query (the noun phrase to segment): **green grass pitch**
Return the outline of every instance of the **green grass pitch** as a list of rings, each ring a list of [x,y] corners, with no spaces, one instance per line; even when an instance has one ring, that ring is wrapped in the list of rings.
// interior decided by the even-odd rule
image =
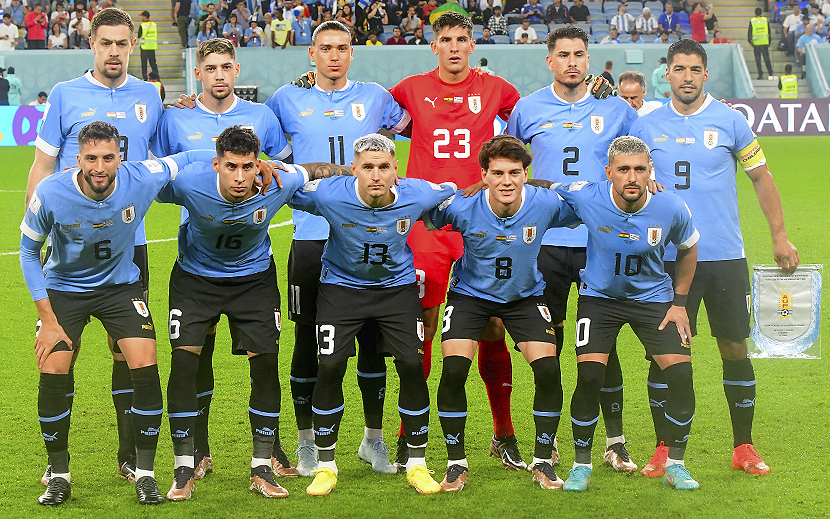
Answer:
[[[32,348],[36,313],[20,273],[17,254],[25,185],[35,148],[0,148],[3,184],[0,193],[0,279],[2,283],[0,334],[0,517],[177,517],[188,516],[371,517],[731,517],[825,517],[830,514],[830,498],[825,486],[830,484],[824,458],[828,448],[828,360],[756,360],[758,388],[754,438],[758,451],[773,469],[767,477],[753,477],[731,468],[732,434],[722,389],[720,357],[702,316],[700,333],[693,345],[697,410],[687,455],[687,466],[701,485],[700,491],[684,493],[670,490],[658,479],[620,475],[601,465],[601,445],[594,450],[594,474],[588,493],[543,492],[527,473],[507,472],[486,455],[492,427],[484,386],[474,368],[467,383],[470,416],[466,430],[471,477],[461,493],[421,496],[407,486],[404,476],[378,476],[357,460],[356,451],[362,436],[362,412],[353,367],[346,377],[346,410],[338,444],[339,485],[329,497],[313,498],[304,493],[308,478],[281,480],[292,495],[285,500],[269,500],[247,492],[251,440],[246,407],[249,385],[246,360],[230,356],[227,324],[221,324],[215,357],[216,387],[211,416],[212,447],[216,472],[200,483],[191,501],[144,509],[137,504],[133,488],[115,475],[116,428],[110,394],[111,362],[101,325],[96,320],[87,328],[76,372],[76,391],[71,438],[73,499],[60,509],[43,509],[34,500],[44,490],[39,481],[46,459],[36,414],[38,376]],[[782,196],[788,231],[804,263],[822,263],[828,259],[830,218],[824,204],[830,188],[826,172],[826,137],[782,138],[761,139]],[[167,281],[176,253],[177,207],[154,204],[147,217],[151,276],[151,307],[159,333],[158,350],[163,387],[169,370],[169,342],[166,335]],[[627,327],[618,342],[625,379],[625,431],[632,457],[641,467],[653,453],[653,433],[645,388],[647,368],[642,347]],[[749,264],[772,263],[769,232],[748,178],[739,172],[739,202]],[[514,352],[513,419],[524,456],[532,454],[532,373],[520,355]],[[572,333],[575,300],[572,296],[571,316],[567,324],[567,347],[561,363],[566,397],[558,436],[564,477],[574,458],[567,412],[576,377]],[[283,326],[281,361],[282,401],[281,438],[288,452],[296,447],[296,433],[288,381],[294,326],[286,319]],[[172,453],[166,416],[163,423],[155,472],[164,493],[172,480]],[[284,303],[287,255],[292,231],[290,224],[274,227],[271,233]],[[445,468],[445,452],[434,404],[427,460],[439,481]],[[396,406],[398,383],[390,362],[384,437],[392,447],[398,424]],[[436,339],[430,387],[433,405],[441,370],[440,349]],[[285,208],[273,219],[275,224],[291,219]],[[407,144],[399,144],[401,164],[406,163]],[[600,444],[605,433],[600,426],[597,436]],[[828,334],[827,318],[821,328]]]

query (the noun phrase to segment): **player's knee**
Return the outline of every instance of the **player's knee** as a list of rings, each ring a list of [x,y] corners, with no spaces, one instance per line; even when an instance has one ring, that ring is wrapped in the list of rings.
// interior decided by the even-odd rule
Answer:
[[[746,340],[740,341],[735,341],[727,339],[717,338],[717,344],[722,358],[726,360],[742,360],[748,357],[748,348]]]
[[[330,363],[320,363],[318,367],[317,378],[317,384],[319,385],[331,383],[336,383],[340,381],[341,385],[347,368],[347,362]]]
[[[558,383],[561,386],[559,358],[554,356],[550,356],[537,359],[530,363],[534,376],[534,380],[537,392],[553,392]]]
[[[599,362],[586,361],[588,362],[578,362],[578,374],[577,385],[586,390],[594,391],[598,392],[604,383],[606,366]]]

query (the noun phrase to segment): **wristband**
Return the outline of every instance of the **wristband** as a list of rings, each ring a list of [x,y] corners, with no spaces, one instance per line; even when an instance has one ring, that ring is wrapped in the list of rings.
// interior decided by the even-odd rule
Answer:
[[[674,298],[672,304],[674,306],[680,307],[684,307],[685,308],[687,302],[688,296],[688,294],[682,294],[674,293]]]

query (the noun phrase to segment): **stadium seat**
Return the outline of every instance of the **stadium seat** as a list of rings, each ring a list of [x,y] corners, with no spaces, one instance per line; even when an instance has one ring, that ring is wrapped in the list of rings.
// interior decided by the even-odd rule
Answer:
[[[620,43],[630,43],[631,41],[631,36],[628,34],[620,34],[619,38]]]
[[[553,0],[542,0],[539,2],[541,6],[543,6],[545,10],[551,5],[553,4]]]
[[[562,5],[569,9],[574,6],[574,2],[570,1],[565,1],[567,2],[562,2]]]
[[[391,25],[384,25],[383,28],[383,32],[391,35],[393,33],[393,29],[400,26],[393,25],[389,24]]]
[[[640,7],[639,3],[634,3],[633,6],[629,6],[627,10],[627,12],[636,18],[642,14],[642,7]]]
[[[584,5],[588,8],[590,13],[592,14],[596,12],[603,12],[602,9],[602,4],[599,2],[586,2]]]
[[[479,38],[483,37],[483,31],[479,30],[474,30],[472,34],[472,38],[473,40],[477,40]]]
[[[433,29],[431,25],[429,24],[424,24],[423,29],[424,37],[430,40],[433,38]]]
[[[543,24],[530,24],[530,28],[533,28],[538,34],[540,31],[545,33],[546,35],[548,30],[547,25]]]
[[[601,41],[604,37],[609,35],[609,31],[596,31],[592,34],[597,42]]]
[[[521,27],[521,24],[509,24],[508,27],[508,35],[512,37],[516,30]]]
[[[549,26],[548,31],[548,32],[552,32],[560,28],[565,27],[568,25],[566,24],[553,24]]]
[[[679,37],[675,34],[670,34],[668,38],[671,43],[675,42],[679,40]]]
[[[577,23],[573,25],[582,29],[587,33],[589,34],[592,32],[591,29],[591,25],[587,23]]]
[[[510,43],[510,39],[508,36],[502,35],[494,35],[490,37],[495,41],[496,44],[508,44]]]
[[[678,23],[683,24],[689,24],[689,16],[687,13],[683,12],[679,12],[677,13],[676,13],[678,17]]]
[[[474,33],[475,31],[482,32],[484,27],[483,25],[479,24],[475,24],[474,23],[473,28]]]
[[[609,14],[613,15],[617,14],[620,3],[619,1],[606,1],[603,5],[603,10],[607,15]]]
[[[607,34],[610,30],[610,25],[605,23],[601,23],[597,24],[591,23],[592,32],[596,34],[598,32],[603,32]]]
[[[690,34],[692,33],[692,29],[690,24],[688,23],[682,23],[682,22],[678,24],[680,32],[684,34]]]
[[[593,25],[596,23],[607,23],[607,16],[603,13],[600,12],[596,13],[591,13],[591,24]]]
[[[649,7],[650,11],[651,9],[652,14],[656,13],[660,13],[663,12],[663,4],[659,1],[649,1],[645,2],[644,7]]]

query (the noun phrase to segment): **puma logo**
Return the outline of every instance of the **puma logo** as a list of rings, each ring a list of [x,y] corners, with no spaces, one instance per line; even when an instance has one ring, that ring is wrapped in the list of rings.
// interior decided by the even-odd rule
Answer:
[[[433,106],[431,107],[435,108],[435,102],[437,99],[437,97],[433,99],[428,99],[430,98],[426,97],[423,100],[428,102]]]

